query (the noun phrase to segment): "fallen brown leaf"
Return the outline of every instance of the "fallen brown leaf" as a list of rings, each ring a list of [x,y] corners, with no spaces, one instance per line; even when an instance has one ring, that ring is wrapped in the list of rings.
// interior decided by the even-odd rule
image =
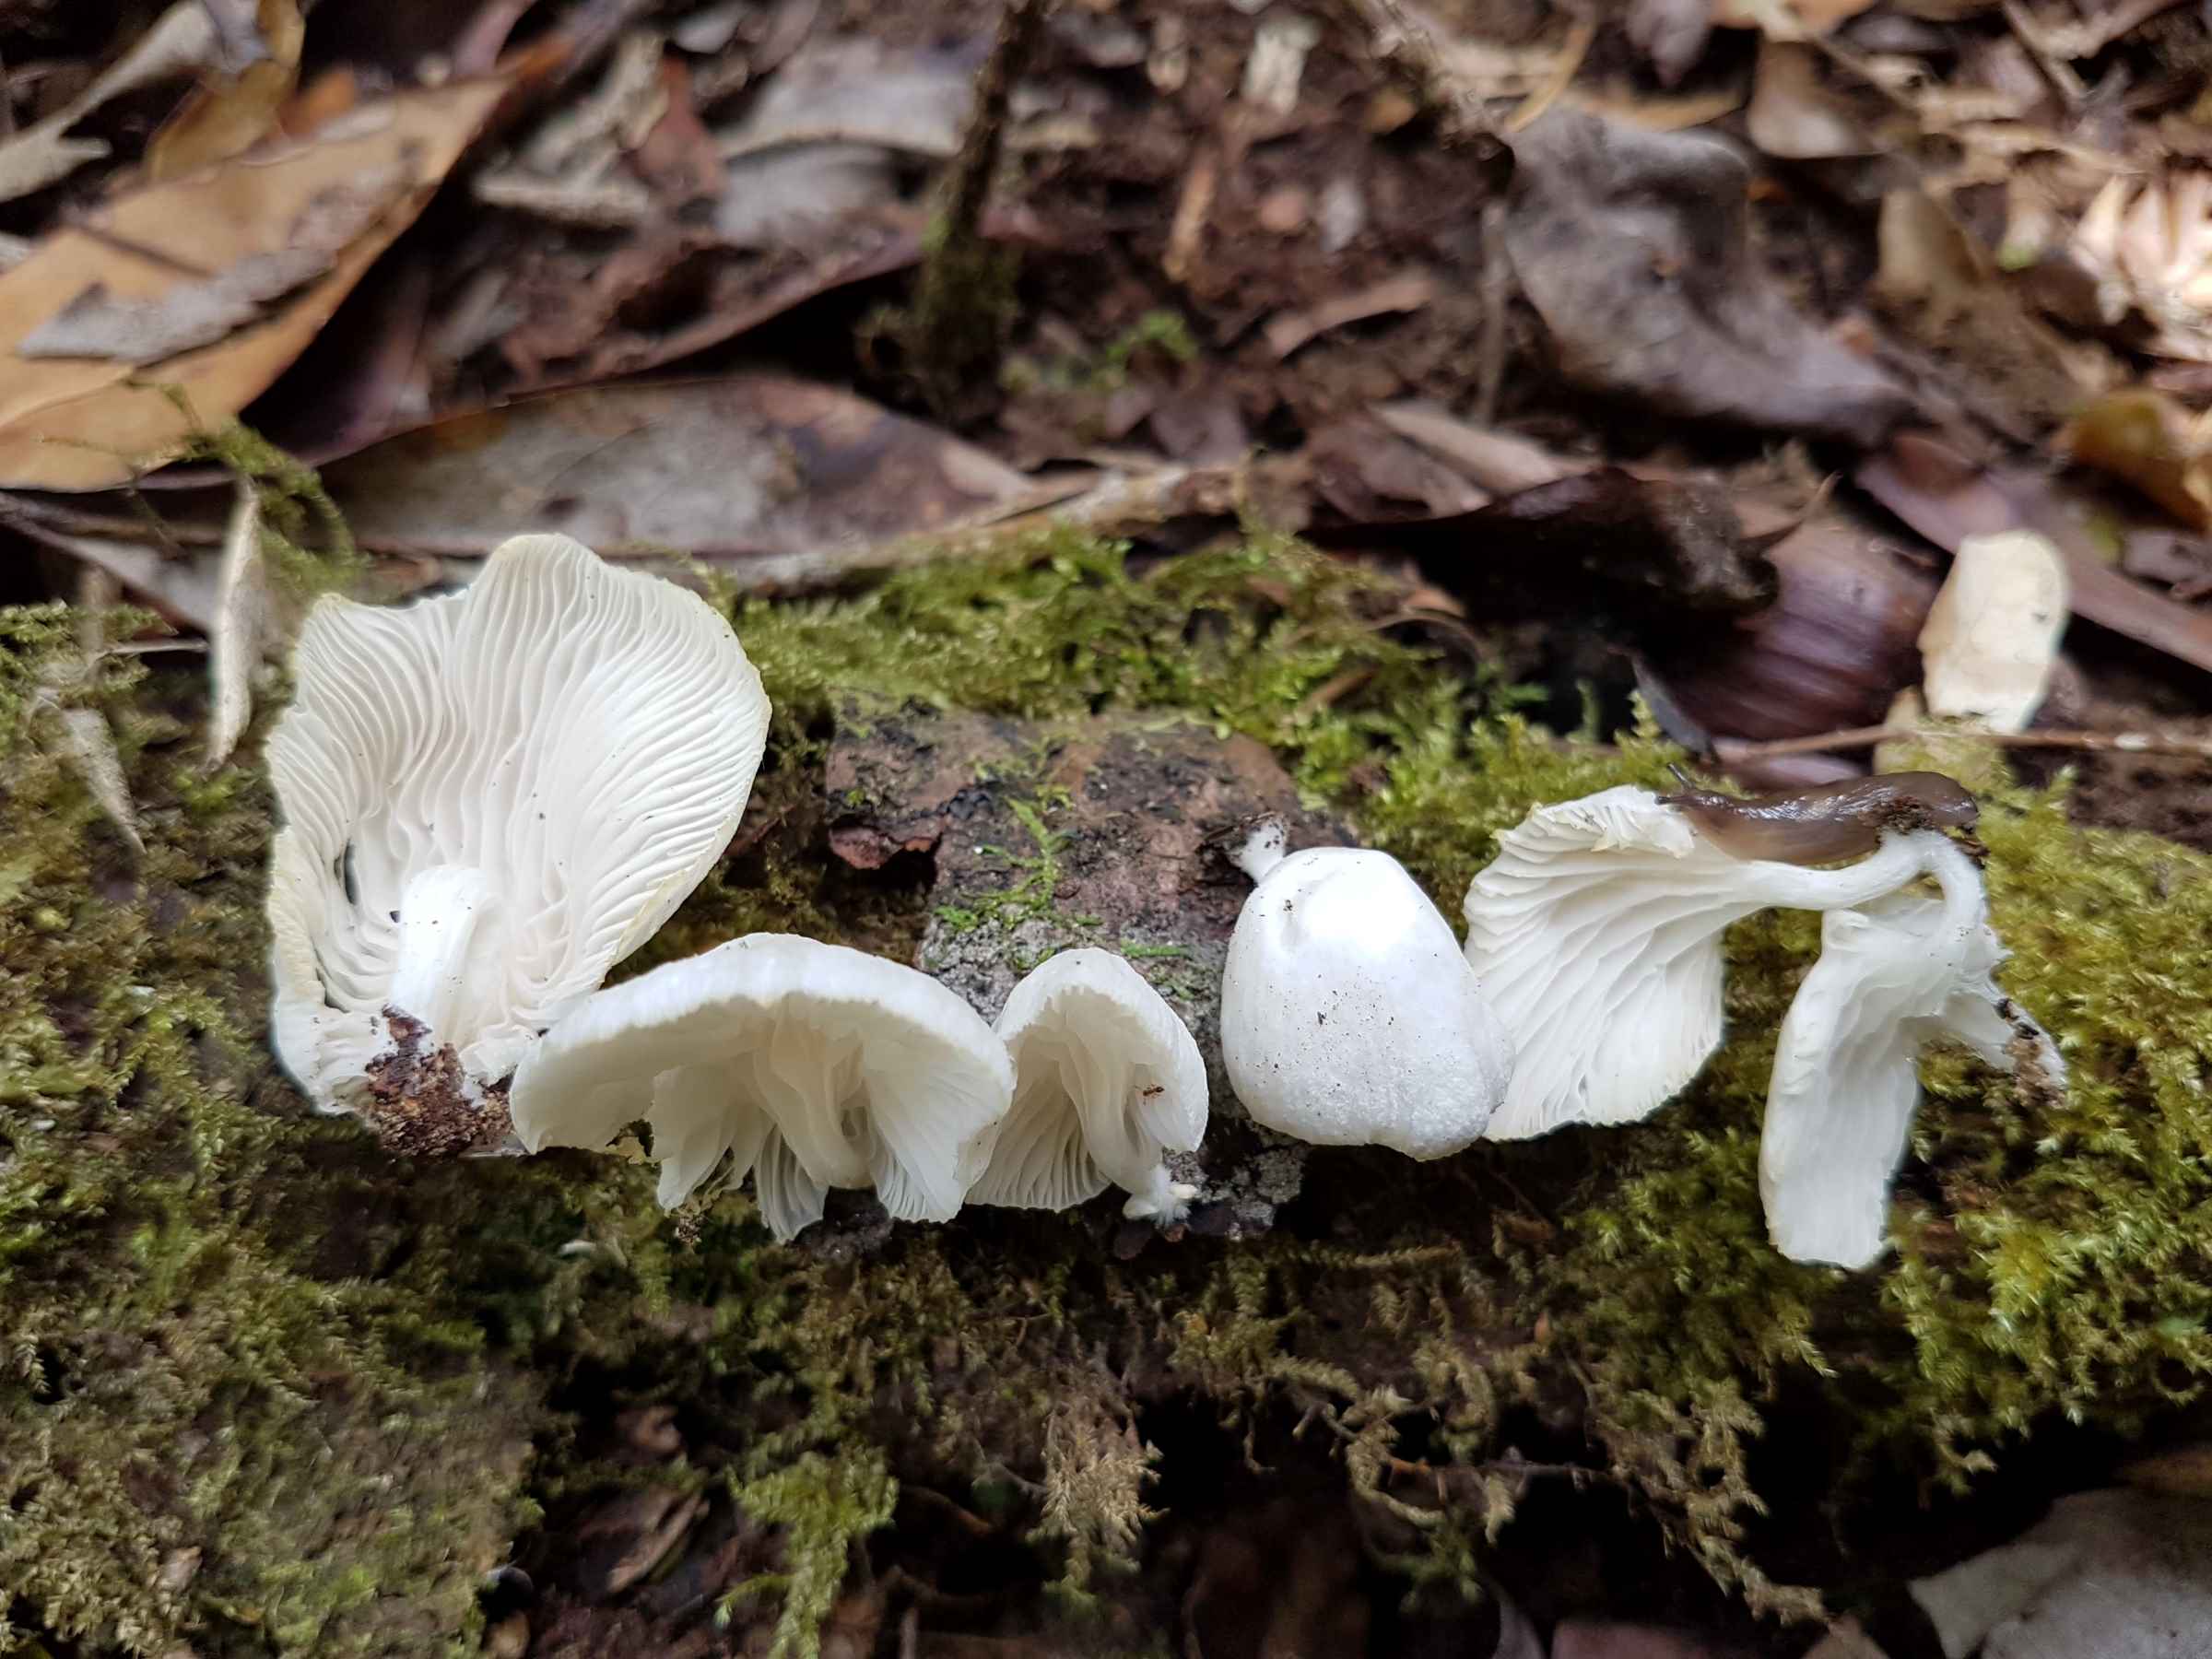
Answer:
[[[644,551],[743,561],[747,579],[772,584],[821,579],[844,569],[856,553],[891,537],[941,530],[1032,490],[1030,480],[947,433],[830,387],[772,376],[586,388],[522,400],[497,410],[453,418],[377,445],[328,469],[325,479],[364,547],[473,558],[524,524],[564,530],[605,552]]]
[[[1821,54],[1813,45],[1766,39],[1761,43],[1747,119],[1748,135],[1765,155],[1788,159],[1813,159],[1877,154],[1880,147],[1866,130],[1853,101],[1825,83],[1820,76]]]
[[[1880,265],[1871,291],[1877,303],[1897,326],[1954,371],[1959,393],[1977,416],[2016,441],[2031,441],[2072,413],[2110,371],[2084,349],[2072,347],[2034,315],[1987,253],[1934,196],[1913,186],[1891,191],[1883,199],[1878,230]]]
[[[1769,550],[1780,588],[1775,604],[1722,635],[1659,636],[1648,647],[1642,677],[1655,708],[1665,708],[1670,730],[1683,721],[1706,738],[1786,739],[1881,721],[1896,693],[1920,677],[1916,640],[1937,590],[1936,582],[1909,565],[1890,545],[1836,513],[1816,516]]]
[[[253,55],[219,84],[204,84],[148,142],[145,163],[147,179],[158,183],[240,155],[269,134],[296,87],[304,30],[298,0],[258,0],[254,14],[258,38],[248,46]]]
[[[111,147],[103,138],[73,135],[72,129],[105,104],[130,92],[179,77],[214,63],[219,51],[217,31],[208,11],[196,0],[177,0],[129,53],[100,75],[83,93],[40,122],[0,141],[0,201],[13,200],[59,182],[82,166],[108,156]]]
[[[1759,29],[1771,39],[1790,41],[1812,39],[1826,35],[1872,6],[1875,0],[1719,0],[1713,9],[1713,23],[1727,28]]]
[[[44,238],[23,263],[0,276],[0,485],[73,490],[110,488],[178,452],[198,429],[227,420],[268,386],[311,341],[380,253],[415,217],[495,108],[505,84],[495,78],[409,92],[360,107],[308,137],[118,198]],[[117,355],[38,357],[35,337],[74,307],[80,324],[88,306],[155,320],[142,337],[109,339]],[[181,319],[210,317],[273,288],[278,304],[231,333],[150,359],[137,353],[199,338]],[[327,258],[327,269],[299,286],[301,249]],[[276,286],[288,272],[297,291]]]
[[[1726,145],[1697,135],[1652,133],[1558,108],[1511,140],[1516,164],[1504,241],[1524,289],[1554,339],[1565,374],[1583,383],[1639,397],[1659,411],[1873,443],[1910,410],[1910,399],[1880,369],[1852,352],[1795,310],[1751,253],[1748,232],[1748,169]]]
[[[2059,442],[2077,464],[2100,470],[2135,487],[2181,521],[2197,529],[2212,528],[2212,456],[2206,453],[2203,423],[2160,393],[2138,388],[2110,393],[2083,410],[2060,435]]]
[[[1726,495],[1708,483],[1638,477],[1615,467],[1574,474],[1506,496],[1475,511],[1441,517],[1310,531],[1318,545],[1385,547],[1413,555],[1426,577],[1459,595],[1477,593],[1551,615],[1569,606],[1580,622],[1597,610],[1631,633],[1679,630],[1690,625],[1748,616],[1771,605],[1776,591],[1773,569],[1744,530]]]
[[[2212,1497],[2212,1441],[2202,1441],[2170,1448],[2124,1465],[2119,1471],[2120,1478],[2128,1486],[2141,1489],[2183,1496]]]

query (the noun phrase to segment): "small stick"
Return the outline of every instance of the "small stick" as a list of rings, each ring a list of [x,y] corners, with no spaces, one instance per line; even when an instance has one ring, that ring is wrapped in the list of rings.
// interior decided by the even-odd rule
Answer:
[[[1477,344],[1477,393],[1471,417],[1472,424],[1485,429],[1495,424],[1506,370],[1508,311],[1513,298],[1514,279],[1505,237],[1505,207],[1501,202],[1486,204],[1480,218],[1483,257],[1480,288],[1483,308]]]
[[[1490,138],[1491,129],[1482,95],[1452,67],[1423,21],[1409,14],[1400,0],[1350,0],[1353,7],[1375,36],[1374,55],[1399,60],[1416,76],[1428,101],[1441,110],[1449,136]]]
[[[1566,91],[1580,70],[1598,30],[1594,18],[1582,18],[1572,21],[1567,39],[1544,82],[1528,95],[1503,124],[1502,131],[1517,134],[1534,123]]]
[[[2005,747],[2061,749],[2087,752],[2168,756],[2212,760],[2212,739],[2194,739],[2138,733],[2107,733],[2074,730],[2034,730],[2008,733],[1967,727],[1886,725],[1845,729],[1811,736],[1757,743],[1718,738],[1713,745],[1713,759],[1730,764],[1923,738],[1955,737]]]
[[[984,240],[981,220],[1002,149],[1013,87],[1030,53],[1049,0],[1007,0],[990,53],[975,80],[973,108],[935,202],[910,308],[898,327],[924,395],[945,406],[994,364],[1003,343],[993,288],[1012,288],[1011,254],[1003,255]]]

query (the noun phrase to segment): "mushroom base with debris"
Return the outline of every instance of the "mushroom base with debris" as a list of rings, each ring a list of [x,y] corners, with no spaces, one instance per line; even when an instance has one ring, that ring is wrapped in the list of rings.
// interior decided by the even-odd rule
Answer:
[[[1711,1570],[1759,1606],[1808,1606],[1759,1564],[1841,1583],[1915,1504],[1835,1476],[1833,1514],[1784,1487],[1802,1453],[1967,1485],[1991,1456],[2032,1488],[2052,1427],[2066,1417],[2126,1433],[2197,1394],[2212,1360],[2202,1258],[2167,1241],[2210,1235],[2212,861],[2147,835],[2074,830],[2058,799],[2000,789],[1984,799],[1992,922],[2013,953],[2005,982],[2063,1044],[2071,1081],[2063,1108],[2041,1107],[1963,1052],[1935,1051],[1888,1218],[1898,1253],[1870,1276],[1787,1263],[1767,1241],[1759,1197],[1759,1131],[1782,1020],[1819,949],[1816,917],[1768,913],[1728,931],[1727,1041],[1682,1096],[1643,1124],[1486,1146],[1423,1165],[1372,1148],[1318,1148],[1269,1236],[1156,1243],[1128,1263],[1107,1249],[1118,1200],[1067,1217],[971,1206],[949,1226],[898,1228],[874,1254],[828,1262],[772,1244],[740,1200],[666,1218],[648,1166],[582,1154],[425,1166],[389,1158],[357,1123],[308,1113],[266,1053],[262,883],[271,829],[258,726],[223,771],[199,771],[200,677],[118,671],[81,693],[113,726],[146,852],[135,853],[30,713],[40,659],[74,647],[70,617],[11,613],[0,684],[0,1231],[11,1347],[0,1391],[0,1567],[16,1621],[97,1651],[432,1652],[474,1626],[484,1572],[519,1564],[545,1617],[566,1606],[592,1507],[641,1477],[617,1421],[643,1401],[677,1406],[684,1453],[649,1471],[705,1500],[618,1610],[667,1646],[736,1584],[732,1630],[799,1636],[837,1608],[860,1540],[912,1578],[932,1571],[919,1540],[970,1531],[1083,1598],[1173,1597],[1173,1538],[1227,1483],[1285,1481],[1350,1504],[1391,1557],[1448,1584],[1492,1570],[1524,1604],[1564,1538],[1609,1581]],[[1194,712],[1273,749],[1294,782],[1406,865],[1432,899],[1454,900],[1530,806],[1625,783],[1667,789],[1662,747],[1564,746],[1483,711],[1470,689],[1368,625],[1394,602],[1358,574],[1272,543],[1184,558],[1138,579],[1107,548],[1064,540],[1041,564],[919,569],[835,604],[747,605],[738,625],[780,717],[736,846],[623,975],[750,932],[800,933],[908,959],[932,919],[927,871],[896,860],[871,875],[828,857],[820,724],[838,683],[997,716]],[[1516,1464],[1583,1468],[1616,1501]],[[1513,1505],[1546,1516],[1541,1538],[1505,1518]]]

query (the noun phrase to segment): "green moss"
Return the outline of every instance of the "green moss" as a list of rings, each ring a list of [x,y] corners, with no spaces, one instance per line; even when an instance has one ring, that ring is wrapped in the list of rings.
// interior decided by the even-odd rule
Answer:
[[[1062,357],[1041,362],[1031,359],[1009,359],[1001,370],[1000,382],[1007,391],[1018,394],[1037,388],[1075,395],[1103,395],[1127,384],[1132,367],[1139,358],[1154,353],[1172,363],[1186,363],[1195,359],[1199,347],[1183,315],[1170,310],[1153,310],[1147,312],[1089,357]]]
[[[2009,988],[2064,1043],[2076,1085],[2063,1112],[2035,1114],[1964,1058],[1937,1058],[1897,1211],[1898,1257],[1867,1276],[1788,1265],[1768,1247],[1757,1200],[1756,1140],[1775,1025],[1817,943],[1806,917],[1761,918],[1732,935],[1731,1041],[1689,1092],[1643,1126],[1476,1149],[1444,1164],[1317,1154],[1314,1194],[1351,1252],[1282,1235],[1230,1246],[1195,1239],[1115,1265],[1081,1222],[981,1214],[945,1230],[908,1229],[857,1265],[771,1247],[742,1196],[669,1221],[640,1166],[578,1156],[401,1169],[346,1125],[310,1118],[266,1057],[259,898],[268,803],[253,759],[201,779],[177,739],[199,720],[191,675],[147,680],[113,663],[72,692],[112,715],[147,834],[140,862],[37,734],[36,705],[75,624],[53,607],[0,621],[0,1295],[11,1342],[0,1363],[0,1574],[42,1627],[132,1651],[425,1653],[468,1632],[476,1582],[544,1505],[584,1504],[606,1479],[559,1407],[615,1396],[683,1401],[700,1430],[692,1476],[782,1536],[782,1564],[730,1606],[803,1654],[861,1539],[912,1487],[1011,1502],[1078,1601],[1135,1549],[1157,1469],[1136,1430],[1147,1402],[1193,1396],[1249,1441],[1288,1418],[1327,1445],[1418,1575],[1471,1583],[1524,1477],[1500,1445],[1509,1412],[1568,1396],[1586,1438],[1582,1477],[1626,1488],[1664,1535],[1764,1606],[1806,1608],[1743,1553],[1759,1500],[1747,1470],[1765,1399],[1785,1381],[1820,1393],[1866,1452],[1959,1479],[2054,1414],[2123,1427],[2200,1390],[2212,1352],[2207,1271],[2212,862],[2144,837],[2073,831],[2054,798],[2004,794],[1983,824]],[[1130,709],[1186,712],[1272,746],[1304,790],[1404,859],[1447,909],[1527,806],[1624,781],[1663,782],[1659,744],[1559,744],[1513,721],[1502,688],[1468,683],[1372,627],[1396,602],[1374,579],[1265,537],[1132,575],[1115,548],[1057,535],[1016,559],[907,571],[841,601],[736,605],[737,623],[777,704],[771,758],[735,852],[625,972],[753,930],[800,931],[901,953],[920,933],[923,901],[821,857],[818,763],[837,690],[1036,718]],[[1009,849],[1010,891],[1050,865],[1053,815],[1040,799],[1030,848]]]
[[[158,735],[178,729],[112,682],[84,696],[112,717],[147,834],[137,859],[40,735],[28,705],[0,711],[0,867],[7,871],[0,924],[0,1296],[10,1346],[0,1370],[0,1577],[50,1630],[136,1652],[166,1651],[186,1631],[211,1652],[243,1644],[335,1653],[425,1653],[468,1630],[477,1580],[527,1513],[520,1488],[535,1388],[486,1360],[476,1330],[435,1301],[345,1269],[370,1222],[327,1204],[327,1187],[378,1160],[350,1130],[306,1118],[272,1081],[265,1050],[259,889],[268,827],[263,791],[249,779],[224,798],[182,787],[191,759]],[[47,613],[1,618],[0,686],[53,682],[56,655],[75,649]],[[465,1460],[472,1477],[453,1481],[447,1459]]]
[[[724,1623],[741,1604],[759,1595],[776,1595],[782,1604],[771,1639],[770,1658],[819,1653],[818,1633],[845,1579],[852,1546],[890,1521],[898,1488],[879,1457],[865,1451],[834,1459],[811,1451],[778,1468],[747,1480],[731,1479],[730,1489],[739,1507],[755,1520],[783,1528],[788,1569],[748,1580],[726,1594],[717,1613]]]

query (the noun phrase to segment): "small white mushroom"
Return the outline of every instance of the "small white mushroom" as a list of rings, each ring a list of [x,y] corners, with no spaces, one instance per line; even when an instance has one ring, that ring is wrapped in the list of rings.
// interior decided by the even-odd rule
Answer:
[[[1624,786],[1536,809],[1500,838],[1499,856],[1472,882],[1465,899],[1466,958],[1513,1044],[1512,1076],[1487,1135],[1500,1139],[1531,1136],[1572,1124],[1611,1124],[1642,1119],[1685,1087],[1717,1046],[1723,1031],[1723,932],[1739,919],[1769,907],[1828,910],[1865,902],[1909,883],[1923,866],[1911,837],[1889,835],[1862,862],[1831,871],[1734,855],[1698,832],[1688,815],[1639,787]]]
[[[1241,913],[1224,968],[1221,1022],[1223,1054],[1231,1085],[1254,1121],[1301,1140],[1323,1145],[1381,1144],[1419,1159],[1447,1156],[1480,1136],[1505,1088],[1512,1041],[1484,1000],[1447,923],[1398,861],[1378,851],[1321,847],[1285,856],[1282,826],[1276,822],[1256,831],[1238,862],[1258,883]]]
[[[1012,1102],[1014,1071],[1005,1045],[960,997],[924,973],[862,952],[789,935],[749,935],[594,994],[530,1050],[515,1075],[509,1103],[523,1145],[603,1147],[625,1124],[642,1118],[650,1126],[663,1206],[680,1205],[729,1157],[729,1183],[751,1172],[764,1221],[783,1241],[821,1217],[829,1187],[872,1188],[894,1219],[948,1220],[985,1166],[994,1132]]]
[[[969,1195],[971,1202],[1061,1210],[1087,1201],[1112,1184],[1131,1193],[1123,1211],[1130,1218],[1180,1219],[1196,1189],[1171,1181],[1161,1159],[1165,1150],[1194,1151],[1203,1136],[1207,1116],[1207,1088],[1203,1061],[1192,1034],[1155,990],[1123,958],[1100,948],[1077,948],[1053,956],[1018,983],[994,1028],[1012,1056],[1016,1077],[1013,1108],[1000,1128],[988,1167]]]
[[[296,695],[269,738],[269,761],[284,823],[272,850],[273,1041],[286,1067],[320,1110],[346,1112],[373,1104],[364,1074],[395,1060],[438,1072],[453,1119],[483,1107],[483,1087],[507,1075],[539,1031],[595,989],[608,970],[659,928],[724,848],[741,815],[765,741],[770,703],[728,623],[696,596],[660,578],[614,568],[565,536],[524,536],[502,544],[463,594],[390,608],[324,598],[307,619],[295,656]]]
[[[2048,1035],[1998,989],[1991,975],[2006,954],[1988,922],[1981,874],[1962,852],[1940,833],[1924,832],[1906,838],[1943,888],[1940,900],[1900,892],[1860,909],[1834,910],[1824,918],[1821,954],[1802,982],[1783,1025],[1767,1101],[1760,1153],[1760,1186],[1771,1238],[1790,1258],[1862,1268],[1885,1249],[1890,1183],[1904,1153],[1920,1091],[1914,1062],[1923,1045],[1944,1038],[1961,1043],[1995,1068],[2022,1071],[2042,1090],[2063,1090],[2065,1068]]]

